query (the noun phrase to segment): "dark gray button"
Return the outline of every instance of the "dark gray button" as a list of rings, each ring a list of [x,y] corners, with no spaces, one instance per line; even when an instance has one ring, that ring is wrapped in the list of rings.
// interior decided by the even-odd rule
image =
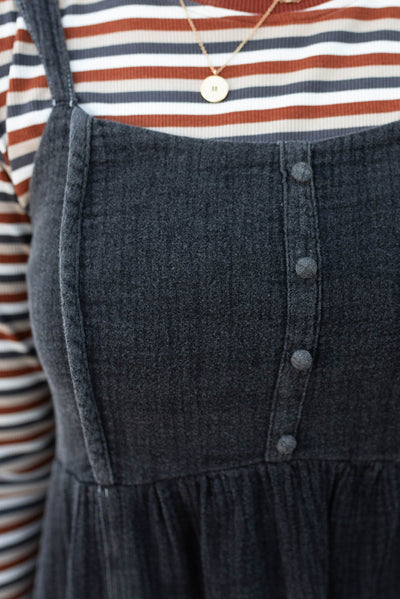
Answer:
[[[307,370],[311,366],[312,362],[312,357],[310,353],[306,350],[299,349],[293,352],[291,358],[291,362],[293,366],[297,369],[302,370]]]
[[[311,167],[308,163],[302,162],[298,162],[293,165],[291,169],[291,174],[293,178],[300,182],[306,182],[310,180],[312,175],[312,171]]]
[[[297,442],[294,436],[290,434],[284,434],[279,439],[277,444],[277,448],[278,452],[282,455],[289,455],[293,452],[297,445]]]
[[[310,278],[314,277],[317,271],[317,264],[315,260],[311,257],[305,256],[307,257],[302,257],[298,259],[295,266],[296,272],[300,277],[305,278]]]

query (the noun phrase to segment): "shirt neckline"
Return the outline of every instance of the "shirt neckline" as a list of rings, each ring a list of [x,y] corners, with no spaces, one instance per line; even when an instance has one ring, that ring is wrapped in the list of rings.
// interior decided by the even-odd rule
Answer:
[[[333,8],[324,7],[324,5],[330,4],[329,0],[304,0],[299,3],[286,3],[282,2],[277,5],[261,27],[267,26],[273,24],[279,25],[282,24],[315,22],[328,18],[332,15],[339,17],[341,13],[345,12],[354,4],[354,0],[347,0],[344,6]],[[258,6],[250,2],[247,5],[247,0],[186,0],[186,6],[189,8],[202,8],[208,6],[216,8],[235,10],[240,10],[232,7],[236,3],[242,3],[242,9],[243,14],[224,16],[215,16],[210,14],[209,18],[218,22],[219,26],[223,27],[224,23],[231,24],[243,24],[247,27],[251,27],[257,24],[262,15],[265,11],[265,0],[253,0],[257,3],[264,2],[262,11],[255,11],[255,14],[249,14],[249,6]],[[201,29],[200,25],[203,19],[198,19],[196,26]],[[314,10],[304,10],[304,9],[316,7]],[[243,3],[246,3],[246,8],[243,8]],[[175,1],[179,4],[178,0]]]
[[[211,5],[219,8],[223,8],[251,13],[263,14],[271,3],[271,0],[193,0],[194,3],[198,4]],[[286,13],[327,3],[330,0],[303,0],[300,2],[293,2],[291,3],[281,2],[275,7],[273,12],[276,14]]]

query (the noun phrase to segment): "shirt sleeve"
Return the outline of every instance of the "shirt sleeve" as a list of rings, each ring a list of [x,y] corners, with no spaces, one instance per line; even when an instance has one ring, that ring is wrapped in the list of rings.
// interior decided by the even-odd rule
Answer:
[[[26,280],[26,271],[32,234],[31,222],[18,197],[7,152],[7,98],[9,74],[13,59],[13,41],[16,29],[17,13],[14,0],[0,0],[0,595],[2,599],[20,598],[29,599],[31,595],[38,555],[45,503],[52,460],[54,456],[54,414],[50,389],[36,352],[32,335]]]

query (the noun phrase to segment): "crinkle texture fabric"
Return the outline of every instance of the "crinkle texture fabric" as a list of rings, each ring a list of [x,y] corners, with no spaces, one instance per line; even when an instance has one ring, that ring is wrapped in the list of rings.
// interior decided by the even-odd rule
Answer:
[[[225,596],[236,599],[303,597],[367,598],[395,597],[399,587],[400,524],[398,518],[400,465],[393,463],[358,464],[321,460],[256,464],[138,485],[113,485],[106,492],[95,484],[82,484],[57,461],[53,463],[53,480],[48,502],[47,524],[42,538],[43,548],[37,582],[40,588],[40,597],[143,597],[155,599],[218,598]]]
[[[33,337],[53,395],[57,428],[57,446],[46,506],[33,599],[251,599],[398,599],[400,586],[399,474],[400,386],[400,121],[320,141],[237,142],[177,136],[92,117],[80,107],[74,89],[56,0],[18,1],[45,66],[54,104],[41,139],[31,180],[29,212],[33,229],[27,276]],[[311,267],[310,276],[301,276],[304,259]]]

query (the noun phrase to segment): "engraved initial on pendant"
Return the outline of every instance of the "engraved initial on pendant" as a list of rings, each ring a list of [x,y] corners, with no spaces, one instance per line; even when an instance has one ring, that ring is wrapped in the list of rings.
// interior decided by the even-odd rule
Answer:
[[[210,75],[203,80],[201,87],[200,92],[203,98],[209,102],[219,102],[224,99],[227,95],[229,90],[229,86],[226,80],[222,77],[218,75]]]

